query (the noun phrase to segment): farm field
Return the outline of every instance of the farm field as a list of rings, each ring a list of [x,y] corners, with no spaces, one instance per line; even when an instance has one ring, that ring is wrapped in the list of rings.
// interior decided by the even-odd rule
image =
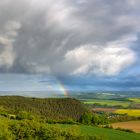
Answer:
[[[93,108],[92,110],[95,112],[101,112],[112,113],[117,109],[111,108]]]
[[[118,106],[127,107],[131,105],[132,103],[132,101],[126,101],[128,100],[124,101],[115,100],[111,100],[107,99],[109,100],[99,99],[87,99],[83,100],[84,105],[85,104],[88,104],[92,105],[93,104],[97,104],[107,106]]]
[[[118,109],[113,113],[122,114],[126,114],[130,116],[133,116],[140,117],[140,109]]]
[[[118,139],[127,140],[139,140],[140,138],[140,134],[138,134],[126,132],[121,131],[112,129],[104,128],[100,128],[91,126],[83,125],[77,125],[77,128],[78,126],[82,135],[92,135],[90,136],[95,135],[100,135],[106,138],[104,139],[107,140],[105,139],[110,140],[120,140]],[[66,129],[72,126],[73,125],[64,125],[66,124],[60,126],[65,129]]]
[[[140,98],[128,98],[128,100],[129,100],[136,103],[140,103]]]
[[[140,133],[140,121],[130,121],[126,122],[122,122],[114,123],[112,125],[113,128],[118,128],[129,129],[135,132]]]
[[[101,99],[95,98],[97,99],[81,99],[82,102],[87,105],[93,105],[97,107],[101,107],[102,109],[102,107],[107,108],[123,108],[127,109],[131,108],[136,109],[140,109],[140,98],[126,98],[110,99]]]
[[[139,117],[140,117],[140,109],[122,109],[108,108],[93,108],[92,110],[95,112],[102,112],[111,113],[122,114],[126,114],[130,116]]]

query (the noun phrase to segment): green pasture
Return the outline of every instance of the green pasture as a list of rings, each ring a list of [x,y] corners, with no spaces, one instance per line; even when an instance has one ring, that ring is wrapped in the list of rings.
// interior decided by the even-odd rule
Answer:
[[[140,140],[140,134],[133,133],[120,131],[118,130],[111,129],[105,128],[100,128],[91,126],[83,125],[64,125],[66,124],[60,126],[65,129],[72,127],[76,127],[80,129],[80,130],[81,135],[91,135],[89,136],[95,135],[99,135],[105,138],[105,140],[120,140],[118,139],[125,140]]]
[[[131,101],[127,101],[126,99],[126,101],[112,100],[108,100],[94,99],[87,99],[82,101],[84,102],[82,103],[87,104],[96,104],[108,106],[118,106],[127,107],[131,105],[133,103]]]
[[[140,98],[129,98],[127,99],[135,103],[140,103]]]

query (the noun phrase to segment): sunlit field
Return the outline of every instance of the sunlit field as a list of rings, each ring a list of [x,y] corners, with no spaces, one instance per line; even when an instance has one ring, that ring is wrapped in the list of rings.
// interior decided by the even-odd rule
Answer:
[[[140,103],[140,98],[129,98],[127,99],[136,103]]]
[[[126,114],[130,116],[135,116],[140,117],[140,109],[118,109],[114,112],[120,114]]]
[[[76,126],[80,129],[80,133],[83,135],[92,135],[96,134],[102,136],[103,139],[106,140],[120,140],[118,139],[125,140],[139,140],[140,138],[140,134],[131,133],[127,132],[124,132],[117,130],[105,128],[100,128],[91,126],[81,125]],[[70,128],[72,126],[70,125],[62,125],[60,126],[64,129]]]
[[[126,122],[120,122],[114,123],[112,124],[113,128],[118,128],[129,129],[135,132],[140,133],[140,121],[130,121]]]
[[[124,101],[112,100],[108,100],[94,99],[86,99],[84,102],[84,104],[97,104],[107,106],[116,106],[129,107],[127,106],[131,105],[131,101]]]

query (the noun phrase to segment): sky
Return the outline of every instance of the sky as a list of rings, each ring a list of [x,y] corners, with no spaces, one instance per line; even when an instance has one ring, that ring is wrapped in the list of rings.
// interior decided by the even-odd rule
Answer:
[[[0,91],[40,91],[61,90],[62,86],[67,90],[80,90],[91,91],[98,90],[109,91],[107,90],[116,91],[140,91],[140,10],[140,0],[69,0],[5,0],[0,2]]]

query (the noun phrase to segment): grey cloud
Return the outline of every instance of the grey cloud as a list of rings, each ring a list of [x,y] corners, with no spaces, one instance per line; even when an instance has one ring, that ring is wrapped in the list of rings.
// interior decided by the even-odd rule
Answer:
[[[14,62],[15,56],[13,49],[13,42],[15,41],[15,37],[18,35],[17,30],[20,29],[21,26],[20,23],[13,21],[8,21],[6,25],[5,26],[5,31],[4,29],[3,33],[0,34],[0,67],[2,68],[6,68],[6,70],[10,68],[10,66],[11,68]]]
[[[102,0],[90,0],[86,1],[70,0],[72,1],[64,0],[60,1],[50,0],[39,0],[41,1],[33,0],[29,1],[25,0],[7,0],[4,2],[0,2],[0,13],[2,13],[0,16],[0,25],[2,30],[9,21],[14,21],[20,23],[21,28],[15,31],[9,32],[10,34],[14,35],[14,42],[12,42],[14,57],[12,64],[7,70],[4,65],[0,65],[0,72],[25,73],[40,73],[67,74],[71,74],[70,70],[75,71],[82,66],[75,63],[75,60],[72,60],[70,64],[65,64],[66,54],[75,50],[81,46],[85,46],[89,44],[93,47],[95,45],[101,49],[105,47],[113,41],[118,41],[123,39],[121,38],[126,38],[130,35],[136,37],[136,35],[139,30],[138,24],[139,17],[136,13],[139,11],[138,7],[139,1],[135,0],[126,0],[122,2],[121,0],[115,1],[108,0],[105,2]],[[96,63],[90,64],[90,71],[96,67],[97,71],[102,68]],[[121,46],[123,50],[128,47],[133,40],[125,44],[125,46]],[[89,64],[91,62],[87,59],[85,63]],[[94,53],[87,57],[93,57]],[[128,49],[134,53],[132,49],[128,48]],[[8,29],[14,28],[13,25]],[[1,33],[3,34],[7,33],[6,31]],[[101,55],[99,50],[97,53]],[[97,50],[94,48],[93,52]]]

